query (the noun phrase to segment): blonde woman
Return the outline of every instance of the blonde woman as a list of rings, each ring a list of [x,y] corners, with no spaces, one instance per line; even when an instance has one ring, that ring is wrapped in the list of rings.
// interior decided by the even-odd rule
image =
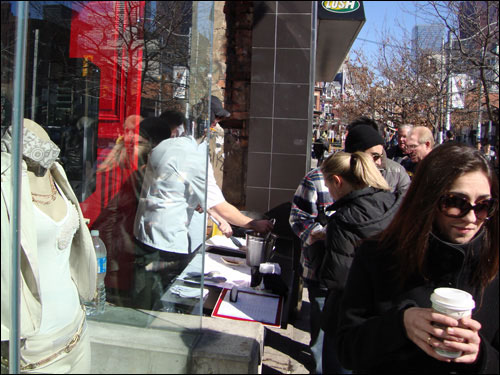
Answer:
[[[327,209],[335,211],[330,217],[327,227],[326,250],[320,274],[321,281],[328,290],[328,296],[322,314],[322,327],[325,332],[323,351],[323,373],[347,373],[337,361],[332,344],[335,327],[332,317],[345,285],[356,247],[360,241],[379,233],[388,226],[399,205],[399,193],[391,193],[389,186],[379,171],[371,156],[363,152],[348,153],[339,152],[326,159],[321,168],[326,185],[335,203]]]

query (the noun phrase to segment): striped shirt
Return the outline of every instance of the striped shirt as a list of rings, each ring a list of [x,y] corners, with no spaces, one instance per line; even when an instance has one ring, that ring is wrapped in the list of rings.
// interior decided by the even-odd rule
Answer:
[[[323,228],[321,224],[315,221],[320,211],[325,212],[327,207],[333,203],[333,199],[330,194],[324,182],[323,176],[319,168],[310,171],[303,179],[297,189],[294,196],[289,220],[291,227],[294,232],[301,240],[302,246],[301,259],[300,259],[303,270],[302,275],[305,281],[312,282],[318,282],[319,269],[313,269],[312,265],[304,255],[304,249],[308,247],[312,244],[310,236],[313,229],[318,228]]]

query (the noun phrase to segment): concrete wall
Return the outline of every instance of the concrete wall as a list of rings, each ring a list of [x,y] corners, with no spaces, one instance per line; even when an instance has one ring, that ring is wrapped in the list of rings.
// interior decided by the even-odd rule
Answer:
[[[135,325],[117,324],[101,321],[97,318],[89,321],[88,327],[91,341],[92,361],[91,373],[103,374],[108,373],[124,374],[129,373],[151,374],[156,373],[200,373],[243,374],[260,373],[264,339],[264,328],[262,324],[207,317],[202,317],[201,329],[189,328],[200,325],[200,316],[148,311],[143,318],[133,319]],[[130,309],[115,309],[112,314],[114,320],[127,319],[131,313]],[[137,310],[131,312],[141,314]]]

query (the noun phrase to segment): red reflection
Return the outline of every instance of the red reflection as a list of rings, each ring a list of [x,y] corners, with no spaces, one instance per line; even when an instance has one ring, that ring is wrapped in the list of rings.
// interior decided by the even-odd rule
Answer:
[[[73,14],[71,27],[70,50],[70,58],[84,58],[91,61],[100,68],[100,88],[98,126],[98,169],[95,192],[81,204],[84,216],[90,219],[91,226],[111,200],[120,190],[122,186],[137,168],[137,156],[140,116],[142,60],[143,48],[143,25],[145,1],[126,1],[122,2],[92,1],[85,4],[81,11]],[[116,164],[101,166],[116,154],[120,144],[124,145]]]

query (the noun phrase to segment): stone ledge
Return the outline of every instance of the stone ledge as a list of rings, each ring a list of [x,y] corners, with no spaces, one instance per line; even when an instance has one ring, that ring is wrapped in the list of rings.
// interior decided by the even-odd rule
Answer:
[[[251,373],[259,373],[263,354],[264,336],[264,328],[262,324],[207,317],[203,317],[201,321],[202,328],[192,328],[200,326],[200,316],[155,312],[148,312],[149,320],[145,326],[135,326],[111,323],[94,318],[88,321],[92,355],[92,364],[91,373]],[[131,314],[124,309],[114,311],[115,321],[127,321],[119,318],[121,314]]]

